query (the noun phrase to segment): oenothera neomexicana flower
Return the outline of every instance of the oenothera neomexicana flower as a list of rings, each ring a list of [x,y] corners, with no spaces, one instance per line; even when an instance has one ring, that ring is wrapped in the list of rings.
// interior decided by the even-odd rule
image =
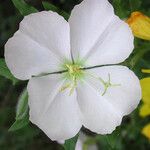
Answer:
[[[26,16],[20,24],[19,30],[14,35],[5,45],[5,58],[8,66],[14,76],[22,80],[30,79],[28,85],[30,116],[30,120],[40,128],[53,140],[62,140],[70,138],[77,134],[82,125],[94,132],[101,134],[107,134],[112,132],[121,122],[123,116],[128,114],[136,108],[141,98],[141,91],[139,81],[135,74],[126,67],[119,65],[113,65],[124,61],[129,56],[133,49],[133,36],[131,31],[127,24],[118,18],[114,13],[113,7],[111,5],[107,0],[84,0],[83,2],[75,7],[72,12],[68,22],[64,20],[64,18],[51,11],[46,11],[40,12]]]

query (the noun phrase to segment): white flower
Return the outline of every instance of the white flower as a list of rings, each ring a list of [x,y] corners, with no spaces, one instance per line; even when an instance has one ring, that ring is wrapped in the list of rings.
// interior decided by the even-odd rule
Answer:
[[[26,16],[20,24],[19,30],[14,35],[5,45],[5,57],[7,65],[17,79],[25,80],[30,79],[27,87],[29,95],[30,121],[35,124],[40,128],[53,140],[63,140],[68,139],[76,135],[79,131],[82,125],[94,132],[101,134],[107,134],[112,132],[121,122],[123,116],[132,112],[137,106],[141,97],[141,91],[139,81],[135,74],[125,66],[117,65],[113,65],[124,61],[129,56],[133,49],[133,36],[127,24],[118,18],[114,13],[113,7],[111,5],[107,0],[84,0],[81,4],[77,5],[73,10],[69,19],[69,23],[56,13],[49,11],[44,11]]]

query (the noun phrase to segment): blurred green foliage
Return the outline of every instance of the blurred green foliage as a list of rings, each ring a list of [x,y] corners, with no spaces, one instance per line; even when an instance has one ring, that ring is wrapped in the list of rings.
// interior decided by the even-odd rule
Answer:
[[[48,10],[50,9],[57,12],[65,17],[65,19],[68,19],[68,15],[73,7],[81,1],[79,0],[51,0],[44,2],[40,0],[20,0],[21,3],[15,3],[18,0],[1,0],[0,3],[0,150],[59,150],[63,149],[63,147],[52,141],[39,129],[30,123],[25,123],[23,122],[26,126],[14,132],[8,132],[8,130],[12,124],[13,124],[10,130],[16,130],[17,127],[13,123],[15,120],[16,109],[19,117],[21,116],[21,119],[16,117],[17,124],[20,123],[19,129],[22,124],[22,119],[28,117],[26,114],[28,108],[21,104],[27,103],[27,96],[24,92],[20,97],[20,95],[26,86],[27,82],[17,82],[17,80],[11,76],[10,72],[7,69],[7,67],[1,67],[1,63],[2,64],[6,63],[3,61],[4,55],[4,46],[6,42],[13,34],[18,28],[19,23],[23,17],[21,14],[26,15],[32,12],[44,10],[44,9]],[[92,143],[98,144],[97,145],[100,150],[150,150],[150,144],[148,140],[141,134],[141,130],[146,123],[150,120],[149,118],[143,119],[139,117],[138,112],[140,105],[133,113],[126,117],[124,117],[122,125],[115,131],[110,135],[103,136],[92,133],[86,129],[83,128],[82,131],[91,137],[84,143],[88,145]],[[135,49],[133,53],[128,60],[125,61],[124,64],[131,68],[138,76],[140,78],[146,77],[147,75],[142,74],[141,71],[142,68],[150,68],[150,42],[138,39],[135,39]],[[150,16],[150,0],[109,0],[113,5],[115,9],[115,13],[121,18],[124,19],[128,18],[133,11],[140,11]],[[65,146],[71,147],[70,143],[66,142]],[[17,7],[19,7],[20,13],[13,4],[13,1]],[[24,113],[20,115],[20,110],[17,109],[22,109]],[[3,73],[7,74],[5,79]],[[19,106],[15,107],[17,103]]]

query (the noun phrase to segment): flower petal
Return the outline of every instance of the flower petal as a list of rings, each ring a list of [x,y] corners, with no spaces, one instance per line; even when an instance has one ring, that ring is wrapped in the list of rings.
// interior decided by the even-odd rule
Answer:
[[[150,123],[146,125],[142,130],[142,134],[146,136],[144,137],[147,137],[149,140],[150,138]]]
[[[7,64],[9,68],[16,78],[23,80],[31,78],[32,75],[38,75],[42,73],[48,73],[58,71],[60,71],[60,66],[63,58],[64,59],[71,59],[70,56],[70,51],[69,30],[69,26],[67,22],[61,17],[55,13],[49,12],[40,12],[38,13],[32,14],[28,16],[26,16],[20,24],[20,28],[19,29],[14,35],[11,39],[9,39],[5,46],[5,59]]]
[[[50,11],[44,11],[36,13],[26,16],[20,24],[20,31],[27,35],[34,40],[44,47],[48,48],[51,51],[61,58],[65,59],[63,58],[69,59],[71,58],[70,51],[70,30],[69,23],[61,16],[54,12]]]
[[[142,99],[144,103],[150,105],[150,77],[146,77],[148,78],[144,78],[140,80],[141,85],[142,89]]]
[[[103,134],[111,133],[116,127],[116,126],[120,125],[122,117],[128,114],[136,108],[140,100],[141,96],[141,91],[139,81],[135,74],[126,67],[122,66],[106,66],[108,67],[103,67],[92,69],[85,72],[87,72],[87,76],[85,80],[83,82],[78,85],[77,91],[78,97],[78,101],[81,111],[83,114],[83,125],[93,131],[98,133]],[[102,96],[103,90],[104,92],[104,87],[103,85],[97,77],[101,77],[104,81],[108,81],[108,76],[110,73],[110,82],[113,84],[121,84],[117,86],[112,86],[107,89],[106,93]]]
[[[71,36],[71,48],[73,55],[75,59],[83,59],[87,60],[87,62],[86,66],[100,65],[105,64],[113,64],[118,63],[123,61],[129,56],[133,49],[133,37],[132,32],[128,26],[125,22],[120,20],[114,13],[113,7],[111,5],[107,0],[84,0],[83,2],[74,8],[71,14],[71,16],[69,20]]]
[[[84,1],[80,4],[75,6],[73,10],[69,19],[70,28],[71,36],[71,49],[75,58],[79,57],[83,58],[83,56],[85,56],[93,46],[99,37],[110,22],[112,20],[113,16],[113,9],[111,5],[105,0],[82,0]]]
[[[31,122],[35,124],[45,132],[50,139],[55,140],[65,140],[71,138],[77,134],[80,129],[82,125],[80,119],[80,111],[77,103],[76,96],[76,92],[69,96],[69,92],[67,89],[63,91],[60,91],[61,87],[65,84],[60,75],[48,75],[50,76],[41,77],[31,78],[28,85],[29,98],[30,118]]]
[[[122,21],[118,18],[116,16],[116,18],[109,27],[108,27],[92,49],[87,55],[85,59],[86,61],[87,59],[86,65],[88,66],[92,66],[110,64],[115,64],[123,62],[126,58],[127,59],[132,52],[134,48],[134,38],[132,33],[129,27],[126,23]]]
[[[48,49],[44,48],[24,34],[19,31],[10,39],[9,39],[5,46],[5,60],[9,68],[14,76],[19,79],[24,80],[31,78],[32,75],[38,75],[42,73],[46,73],[58,71],[59,70],[59,66],[61,63],[59,59],[54,55]]]
[[[139,113],[141,117],[146,117],[150,115],[150,105],[148,104],[142,104],[142,107],[141,105]]]

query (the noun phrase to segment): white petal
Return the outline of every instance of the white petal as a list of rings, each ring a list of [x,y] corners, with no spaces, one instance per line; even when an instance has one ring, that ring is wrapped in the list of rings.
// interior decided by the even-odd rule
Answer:
[[[87,55],[85,59],[86,60],[86,66],[92,66],[110,64],[114,64],[122,62],[129,57],[129,56],[132,52],[134,47],[133,42],[134,44],[134,38],[132,33],[128,25],[123,21],[121,21],[117,16],[115,19],[104,32],[98,40],[94,47],[91,50]]]
[[[101,134],[105,134],[110,133],[114,130],[116,126],[120,125],[121,121],[121,117],[122,119],[120,112],[113,108],[113,106],[106,100],[102,97],[101,96],[98,90],[96,90],[88,84],[86,83],[84,83],[78,87],[78,102],[80,106],[81,111],[83,114],[83,119],[82,121],[84,126],[94,132]]]
[[[44,47],[48,48],[51,51],[57,55],[62,58],[70,59],[71,55],[70,54],[70,30],[69,23],[61,16],[54,12],[50,11],[44,11],[36,13],[26,16],[20,24],[20,29],[23,33],[28,35],[31,38],[37,42]]]
[[[62,17],[57,14],[52,12],[48,12],[44,11],[44,12],[35,13],[25,17],[21,23],[20,24],[19,31],[10,39],[8,41],[5,46],[5,56],[6,62],[11,71],[14,75],[16,77],[23,80],[25,79],[29,79],[32,75],[37,75],[41,73],[48,73],[58,71],[60,71],[60,67],[61,63],[65,59],[70,59],[71,61],[70,48],[70,32],[69,25]]]
[[[82,0],[84,1],[80,4],[75,6],[73,10],[69,19],[70,28],[71,36],[71,49],[75,58],[79,57],[83,58],[83,56],[85,56],[95,44],[95,43],[114,17],[114,11],[112,7],[108,2],[107,0]]]
[[[63,85],[65,84],[60,75],[52,75],[48,76],[35,78],[31,78],[28,85],[29,98],[30,118],[31,122],[35,124],[45,132],[50,139],[55,140],[65,140],[71,138],[76,135],[79,131],[82,125],[80,119],[80,111],[77,103],[76,96],[76,92],[75,92],[70,96],[69,97],[69,92],[67,89],[61,92],[60,90]]]
[[[31,78],[32,75],[38,75],[42,73],[48,73],[57,71],[60,69],[59,66],[61,63],[59,59],[60,58],[58,58],[46,48],[43,47],[29,37],[19,31],[10,39],[9,39],[5,46],[5,60],[9,69],[10,69],[12,73],[15,77],[19,79],[24,80]]]
[[[136,108],[141,98],[141,90],[138,78],[135,75],[135,74],[126,67],[122,66],[106,66],[108,67],[103,67],[92,69],[87,71],[87,77],[84,81],[84,82],[79,84],[77,91],[78,97],[78,101],[81,111],[83,114],[83,125],[93,131],[97,133],[104,134],[111,133],[116,127],[116,126],[120,125],[122,117],[128,114]],[[109,87],[105,94],[102,96],[103,90],[104,92],[104,87],[102,83],[97,79],[97,77],[101,77],[104,81],[108,81],[108,76],[110,73],[110,80],[112,84],[120,84],[119,86],[115,86]]]
[[[73,55],[75,59],[82,59],[87,60],[86,65],[87,66],[99,65],[106,64],[111,64],[118,63],[123,61],[129,56],[133,49],[133,36],[131,31],[127,24],[120,20],[114,13],[113,7],[111,5],[107,0],[84,0],[84,1],[73,9],[70,19],[69,18],[71,37],[71,48]]]

